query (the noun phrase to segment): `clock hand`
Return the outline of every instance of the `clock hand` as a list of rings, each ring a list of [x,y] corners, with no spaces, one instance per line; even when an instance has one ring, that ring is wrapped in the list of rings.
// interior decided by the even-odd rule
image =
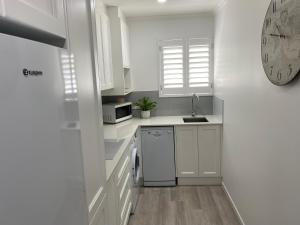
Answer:
[[[288,37],[285,35],[279,34],[281,35],[275,34],[269,34],[270,36],[277,37],[285,39]]]
[[[280,35],[282,35],[281,29],[280,28],[278,24],[275,25]]]
[[[289,35],[283,34],[283,33],[281,28],[279,24],[278,26],[277,22],[275,25],[279,33],[279,35],[283,37],[283,38],[287,38],[288,36]]]

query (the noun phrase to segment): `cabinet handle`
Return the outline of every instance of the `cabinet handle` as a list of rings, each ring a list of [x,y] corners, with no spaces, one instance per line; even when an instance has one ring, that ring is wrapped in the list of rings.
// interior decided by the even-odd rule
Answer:
[[[129,178],[130,176],[130,171],[127,175],[123,185],[121,189],[120,196],[119,195],[120,201],[122,199],[126,186],[127,188]]]
[[[120,180],[124,173],[127,165],[128,165],[129,161],[129,156],[127,156],[118,174],[118,180]]]
[[[126,206],[127,206],[129,201],[130,201],[131,193],[131,192],[130,188],[129,190],[126,197],[123,207],[123,209],[121,211],[121,220],[123,220],[126,208]],[[131,209],[131,201],[129,204],[129,206]]]
[[[216,174],[216,172],[204,172],[205,175],[212,175]]]
[[[124,221],[123,225],[126,225],[129,219],[130,213],[130,211],[132,207],[132,203],[130,202],[126,215],[126,217]]]
[[[192,175],[196,173],[194,172],[181,172],[181,174],[186,175]]]

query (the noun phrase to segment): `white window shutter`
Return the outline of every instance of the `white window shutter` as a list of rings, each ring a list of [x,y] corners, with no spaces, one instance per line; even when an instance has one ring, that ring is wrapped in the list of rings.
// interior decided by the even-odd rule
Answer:
[[[207,94],[207,95],[212,94],[211,67],[211,42],[207,39],[201,39],[195,38],[193,39],[189,39],[188,48],[188,91],[190,95],[192,93]]]
[[[212,79],[212,56],[211,43],[209,39],[191,38],[193,39],[178,39],[162,41],[160,43],[160,97],[170,97],[191,96],[192,94],[196,94],[205,96],[209,96],[213,94]]]
[[[185,81],[185,62],[184,64],[185,58],[184,43],[182,39],[172,40],[164,41],[160,42],[160,63],[161,73],[160,92],[162,96],[170,96],[174,95],[176,96],[180,95],[184,95],[185,84],[184,79]]]

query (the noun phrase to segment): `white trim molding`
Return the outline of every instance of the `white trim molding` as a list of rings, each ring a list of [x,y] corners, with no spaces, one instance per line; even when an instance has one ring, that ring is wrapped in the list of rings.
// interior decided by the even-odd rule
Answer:
[[[222,187],[228,198],[231,204],[233,209],[234,209],[234,211],[238,218],[240,223],[242,224],[240,225],[246,225],[237,207],[230,194],[224,182],[222,182]]]

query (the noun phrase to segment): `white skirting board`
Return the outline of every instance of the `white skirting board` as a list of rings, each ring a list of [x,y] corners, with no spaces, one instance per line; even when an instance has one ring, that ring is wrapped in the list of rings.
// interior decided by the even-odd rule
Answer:
[[[235,213],[236,213],[237,216],[241,224],[242,225],[246,225],[242,217],[237,208],[235,203],[232,198],[224,182],[222,182],[222,186],[227,196],[230,201],[230,203],[231,203]]]

